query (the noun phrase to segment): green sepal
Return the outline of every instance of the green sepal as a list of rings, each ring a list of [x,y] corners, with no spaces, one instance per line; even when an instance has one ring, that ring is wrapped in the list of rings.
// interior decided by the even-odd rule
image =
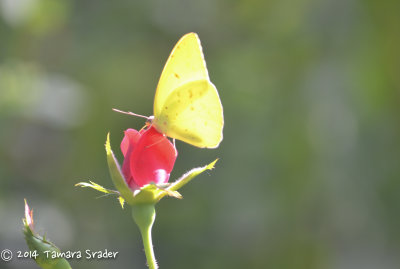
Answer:
[[[63,258],[52,258],[52,253],[61,253],[60,249],[56,247],[53,243],[37,234],[33,230],[33,221],[32,210],[31,212],[25,200],[25,207],[29,209],[24,211],[27,213],[28,211],[30,216],[25,215],[25,218],[23,219],[24,227],[23,231],[27,245],[31,252],[39,255],[35,258],[33,258],[40,267],[44,269],[71,269],[71,267],[67,260]],[[49,251],[48,252],[47,256],[45,251]],[[30,218],[30,220],[27,219]]]
[[[190,181],[200,174],[207,170],[211,170],[214,168],[215,164],[218,160],[218,159],[214,160],[214,161],[207,165],[202,167],[194,168],[186,173],[177,180],[169,185],[165,190],[171,192],[175,192],[185,185]],[[159,200],[165,196],[167,192],[161,192],[157,195],[156,199]]]
[[[123,210],[124,206],[125,201],[123,197],[119,196],[118,199],[119,202]]]
[[[168,190],[167,188],[162,187],[162,185],[157,185],[153,183],[144,186],[139,190],[135,191],[134,199],[134,203],[135,205],[140,204],[154,204],[160,200],[161,198],[158,197],[171,196],[179,199],[183,198],[179,192],[175,191]]]
[[[89,183],[85,182],[80,182],[74,185],[76,186],[85,187],[89,187],[98,191],[101,192],[108,194],[115,194],[119,195],[119,192],[114,190],[112,190],[105,188],[102,186],[92,181],[89,181]]]
[[[110,145],[110,135],[108,132],[107,137],[106,143],[105,145],[107,157],[107,161],[109,169],[110,174],[115,187],[116,187],[119,192],[120,196],[130,205],[134,204],[134,198],[132,190],[131,190],[127,184],[121,171],[120,165],[115,157]]]
[[[126,183],[119,164],[110,146],[110,136],[108,132],[106,143],[105,145],[109,170],[113,182],[118,191],[105,188],[98,184],[91,181],[89,183],[85,182],[78,183],[74,186],[89,187],[107,194],[114,194],[118,195],[118,199],[123,209],[125,202],[132,206],[134,205],[149,204],[155,204],[161,199],[166,196],[170,196],[181,199],[182,195],[177,191],[195,177],[207,170],[213,169],[218,159],[205,166],[192,169],[176,181],[172,183],[157,184],[151,183],[144,186],[137,190],[132,191]]]
[[[138,190],[133,193],[133,197],[132,201],[130,205],[145,204],[153,204],[159,201],[158,197],[164,197],[165,195],[174,197],[180,200],[182,197],[180,193],[176,191],[167,190],[166,186],[168,186],[171,184],[161,184],[157,185],[157,184],[152,183],[144,186]],[[110,194],[114,194],[118,195],[118,200],[122,208],[124,208],[125,199],[122,197],[118,191],[108,189],[94,182],[91,181],[87,182],[80,182],[74,185],[85,188],[88,187],[96,190],[103,193]]]
[[[180,199],[182,198],[182,195],[177,191],[182,187],[197,176],[207,170],[211,170],[215,167],[215,163],[219,160],[217,159],[207,165],[202,167],[194,168],[186,173],[173,183],[161,184],[158,185],[154,184],[150,184],[146,185],[139,190],[135,191],[134,200],[134,204],[143,204],[147,203],[149,204],[158,202],[161,199],[166,196],[171,196]]]
[[[74,185],[76,186],[83,187],[83,188],[88,187],[89,187],[103,193],[108,194],[114,194],[118,196],[118,200],[122,208],[124,208],[124,198],[119,195],[121,194],[117,191],[108,189],[92,181],[89,181],[89,183],[87,182],[80,182]]]

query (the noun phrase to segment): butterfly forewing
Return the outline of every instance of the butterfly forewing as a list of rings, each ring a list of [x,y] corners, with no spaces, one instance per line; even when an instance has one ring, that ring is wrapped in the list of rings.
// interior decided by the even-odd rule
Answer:
[[[172,92],[184,84],[201,79],[205,79],[209,80],[208,74],[199,39],[196,33],[189,33],[182,37],[175,46],[171,53],[163,70],[156,91],[154,103],[154,116],[157,117],[165,101]]]

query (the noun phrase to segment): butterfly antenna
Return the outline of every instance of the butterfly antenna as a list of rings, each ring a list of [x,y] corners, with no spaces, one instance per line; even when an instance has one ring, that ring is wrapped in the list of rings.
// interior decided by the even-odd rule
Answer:
[[[138,114],[128,111],[129,112],[119,110],[114,108],[112,110],[116,112],[129,115],[139,117],[147,119],[145,120],[150,120],[150,117],[145,116]]]

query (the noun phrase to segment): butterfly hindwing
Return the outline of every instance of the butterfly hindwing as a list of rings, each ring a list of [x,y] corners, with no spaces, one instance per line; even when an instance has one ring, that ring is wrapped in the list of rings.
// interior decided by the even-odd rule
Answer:
[[[219,97],[214,85],[207,80],[198,80],[185,84],[174,91],[167,99],[161,110],[159,117],[155,118],[154,123],[159,129],[159,131],[169,136],[201,148],[216,148],[222,139],[223,118],[222,107]]]

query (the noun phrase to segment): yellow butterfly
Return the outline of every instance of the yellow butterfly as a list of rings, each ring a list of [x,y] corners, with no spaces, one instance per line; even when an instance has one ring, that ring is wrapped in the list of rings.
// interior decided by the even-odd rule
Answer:
[[[216,88],[210,81],[199,38],[196,33],[190,33],[183,36],[177,43],[172,51],[162,72],[156,91],[154,103],[154,116],[146,117],[157,130],[169,137],[177,139],[201,148],[217,148],[223,137],[222,133],[224,122],[222,105]],[[126,112],[129,114],[138,115],[130,112]]]

